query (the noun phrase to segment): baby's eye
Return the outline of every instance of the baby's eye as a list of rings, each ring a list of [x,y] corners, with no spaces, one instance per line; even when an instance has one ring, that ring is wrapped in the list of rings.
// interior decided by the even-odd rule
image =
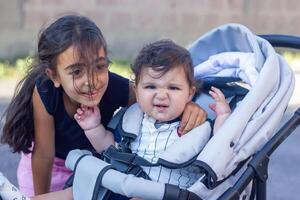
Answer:
[[[157,88],[153,85],[148,85],[143,88],[147,89],[153,89]]]
[[[169,89],[172,90],[180,90],[180,88],[175,86],[170,86]]]

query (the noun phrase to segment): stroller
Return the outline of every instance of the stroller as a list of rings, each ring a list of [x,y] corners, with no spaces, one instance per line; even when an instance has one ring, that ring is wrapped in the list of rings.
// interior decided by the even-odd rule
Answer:
[[[73,188],[74,199],[109,199],[110,191],[130,197],[139,197],[145,199],[219,199],[223,200],[248,199],[266,199],[266,181],[268,177],[268,162],[271,154],[300,123],[300,109],[297,110],[292,118],[275,134],[274,133],[287,107],[290,98],[293,92],[295,79],[293,73],[281,56],[276,53],[272,46],[300,48],[300,39],[296,37],[269,35],[256,36],[244,26],[237,24],[227,24],[213,30],[196,40],[189,48],[195,67],[195,75],[203,80],[204,92],[193,99],[205,109],[212,100],[205,92],[212,85],[221,89],[225,95],[233,111],[214,137],[208,138],[209,130],[202,128],[199,133],[189,137],[184,142],[173,145],[176,151],[172,150],[166,152],[155,164],[171,168],[179,168],[189,165],[193,165],[201,169],[202,176],[190,188],[182,189],[177,186],[148,180],[140,165],[152,165],[129,151],[130,142],[136,138],[139,127],[139,112],[131,107],[116,114],[109,126],[112,130],[121,132],[123,139],[119,144],[119,148],[112,147],[107,150],[101,159],[93,156],[91,152],[76,150],[70,151],[65,164],[74,171]],[[213,113],[208,112],[208,118],[215,119]],[[129,115],[134,115],[133,119],[128,118]]]

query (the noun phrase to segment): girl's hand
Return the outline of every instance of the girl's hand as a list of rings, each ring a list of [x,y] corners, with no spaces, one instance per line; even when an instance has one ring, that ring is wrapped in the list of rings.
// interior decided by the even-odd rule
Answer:
[[[215,87],[211,87],[211,91],[210,89],[209,93],[215,101],[215,103],[209,105],[210,109],[212,109],[216,114],[216,116],[218,116],[231,113],[231,110],[228,103],[227,102],[223,93],[219,89]]]
[[[77,113],[74,116],[75,119],[80,126],[83,130],[88,130],[93,129],[100,125],[101,121],[101,117],[99,108],[97,107],[99,106],[90,107],[86,107],[88,106],[81,105],[81,107],[77,109]]]
[[[182,135],[188,132],[194,128],[205,122],[207,118],[207,113],[197,104],[193,102],[189,102],[185,107],[180,124],[178,131],[179,134]]]

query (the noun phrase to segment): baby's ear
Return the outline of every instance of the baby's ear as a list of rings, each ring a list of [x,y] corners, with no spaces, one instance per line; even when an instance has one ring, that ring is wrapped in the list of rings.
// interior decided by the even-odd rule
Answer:
[[[137,86],[136,82],[131,82],[132,87],[135,94],[136,94],[137,90]]]
[[[56,73],[52,70],[48,68],[45,70],[46,75],[51,79],[51,80],[54,84],[55,87],[58,88],[60,87],[60,83],[57,78]]]
[[[194,95],[196,91],[196,87],[194,86],[193,85],[190,89],[189,94],[189,99],[187,100],[191,101],[192,100]]]

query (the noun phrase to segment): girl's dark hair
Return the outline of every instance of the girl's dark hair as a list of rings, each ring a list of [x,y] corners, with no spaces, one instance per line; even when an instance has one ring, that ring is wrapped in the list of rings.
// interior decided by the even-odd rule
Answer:
[[[73,45],[79,59],[85,63],[93,63],[91,62],[103,47],[105,54],[107,54],[107,48],[105,40],[100,30],[95,23],[86,17],[77,15],[66,15],[56,20],[46,28],[40,32],[38,43],[38,49],[37,54],[33,59],[34,61],[28,70],[26,75],[18,84],[10,104],[1,118],[5,118],[5,123],[3,129],[3,134],[1,138],[1,143],[7,143],[12,148],[13,152],[20,152],[29,153],[34,139],[34,126],[33,113],[32,96],[36,80],[40,79],[44,80],[48,79],[45,72],[47,68],[56,73],[57,59],[60,54]]]
[[[153,43],[146,45],[139,53],[135,60],[133,65],[130,67],[133,72],[135,77],[135,82],[138,83],[142,69],[149,67],[153,69],[154,71],[161,72],[158,78],[163,75],[171,69],[181,66],[183,67],[185,73],[190,86],[195,86],[197,89],[199,86],[196,82],[194,75],[194,71],[191,57],[189,52],[184,48],[176,44],[170,40],[160,40]]]

